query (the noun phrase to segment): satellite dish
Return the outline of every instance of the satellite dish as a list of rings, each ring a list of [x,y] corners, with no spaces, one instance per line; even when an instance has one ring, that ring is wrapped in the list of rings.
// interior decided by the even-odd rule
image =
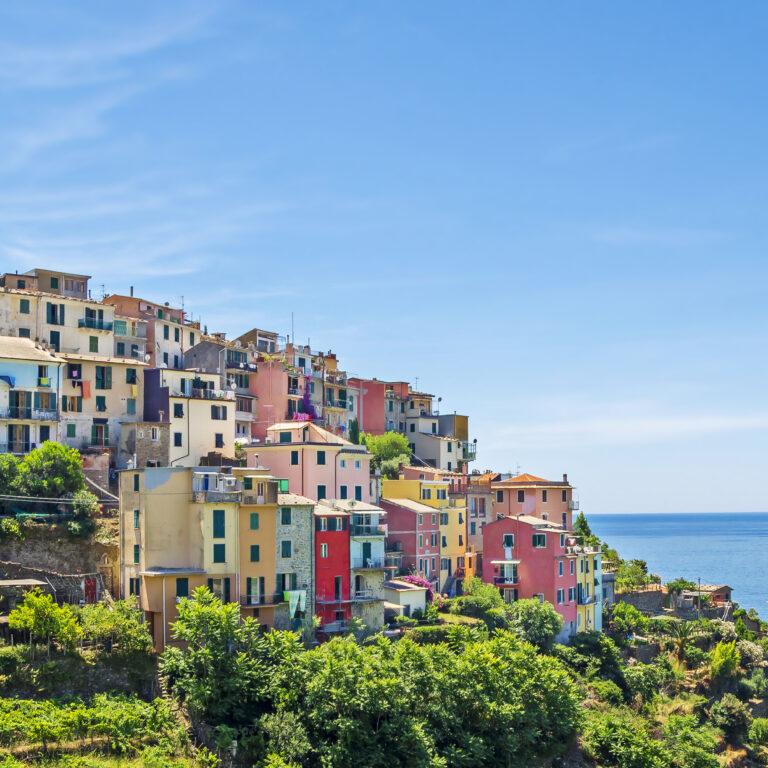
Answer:
[[[231,390],[235,390],[237,387],[237,385],[235,381],[231,381],[233,382],[230,382],[230,386]]]
[[[145,363],[146,362],[147,362],[151,359],[151,355],[148,353],[147,352],[144,356]]]

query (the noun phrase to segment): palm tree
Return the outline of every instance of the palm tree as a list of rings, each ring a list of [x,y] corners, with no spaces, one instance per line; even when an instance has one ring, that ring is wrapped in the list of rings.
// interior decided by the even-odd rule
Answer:
[[[682,661],[686,658],[686,650],[693,640],[699,629],[698,624],[692,621],[680,621],[678,622],[673,622],[670,628],[670,632],[673,642],[675,655]]]

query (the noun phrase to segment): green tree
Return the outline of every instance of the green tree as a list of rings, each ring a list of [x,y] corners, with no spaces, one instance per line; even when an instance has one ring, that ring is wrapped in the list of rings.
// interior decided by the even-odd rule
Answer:
[[[410,464],[411,451],[407,438],[403,435],[394,431],[388,431],[381,435],[364,434],[365,445],[372,455],[371,463],[373,467],[381,469],[382,473],[393,479],[397,478],[399,464]]]
[[[737,743],[747,732],[752,722],[752,718],[746,705],[732,694],[726,693],[721,699],[713,704],[710,713],[712,724],[721,729],[731,743]]]
[[[348,434],[348,439],[354,444],[360,444],[360,435],[359,422],[357,418],[353,418],[349,423]]]
[[[679,595],[686,590],[690,590],[695,588],[695,583],[680,577],[670,581],[666,584],[667,592],[671,595]]]
[[[633,634],[641,634],[647,632],[650,624],[649,619],[633,606],[629,603],[619,602],[613,608],[612,612],[611,627],[613,631],[617,636],[622,637]]]
[[[17,629],[26,629],[30,634],[30,644],[35,637],[44,641],[48,644],[48,653],[50,656],[50,644],[53,639],[67,650],[74,650],[82,634],[82,630],[69,606],[58,606],[49,594],[44,594],[36,589],[27,593],[22,603],[9,613],[9,627]]]
[[[696,622],[688,621],[674,621],[670,623],[669,628],[673,643],[675,653],[678,659],[682,661],[686,659],[687,654],[687,650],[693,641],[695,636],[699,633],[699,627]]]
[[[0,453],[0,494],[5,495],[11,495],[16,493],[16,484],[18,475],[19,459],[11,453]]]
[[[736,647],[736,641],[729,642],[731,643],[722,642],[717,645],[712,653],[710,665],[711,674],[713,679],[725,679],[734,677],[737,675],[740,662],[740,655]]]
[[[512,604],[510,623],[511,628],[517,636],[544,651],[550,651],[562,627],[562,618],[551,604],[534,599],[523,599]]]
[[[115,645],[123,652],[151,653],[152,649],[152,641],[146,623],[143,619],[135,597],[125,600],[119,600],[110,605],[104,601],[83,606],[80,610],[79,617],[85,638],[99,643]]]
[[[41,447],[33,450],[20,462],[15,486],[19,494],[34,497],[61,497],[67,494],[73,494],[83,489],[85,485],[81,458],[78,451],[59,443],[45,442]]]
[[[573,524],[573,530],[580,536],[586,539],[593,535],[586,517],[583,511],[579,513],[579,514]]]

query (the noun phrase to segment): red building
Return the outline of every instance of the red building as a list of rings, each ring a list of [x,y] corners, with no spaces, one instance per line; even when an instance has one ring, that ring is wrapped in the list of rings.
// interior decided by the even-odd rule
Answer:
[[[511,517],[504,517],[488,523],[483,527],[483,582],[496,585],[507,602],[513,602],[519,599],[536,598],[550,602],[562,617],[564,622],[561,637],[566,638],[577,631],[577,587],[576,556],[572,554],[575,541],[573,534],[554,524],[525,514]]]
[[[315,508],[315,571],[316,613],[320,617],[322,630],[327,633],[343,631],[348,624],[351,616],[350,575],[350,534],[348,513],[319,503]]]
[[[398,550],[402,552],[402,569],[413,570],[421,576],[433,582],[438,582],[440,574],[440,527],[439,522],[440,510],[411,499],[401,498],[387,499],[381,498],[379,506],[386,511],[387,537],[387,550]]]

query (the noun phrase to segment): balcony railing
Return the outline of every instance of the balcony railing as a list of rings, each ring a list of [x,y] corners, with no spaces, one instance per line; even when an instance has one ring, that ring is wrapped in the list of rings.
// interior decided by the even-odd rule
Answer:
[[[519,580],[516,576],[510,575],[508,576],[502,576],[494,578],[494,585],[498,585],[519,586]]]
[[[354,591],[352,595],[352,599],[357,602],[370,601],[378,599],[374,595],[373,590],[365,589],[361,590]]]
[[[287,392],[288,395],[297,396],[299,395],[299,391],[298,387],[288,387]]]
[[[568,503],[568,509],[571,510],[575,511],[579,510],[579,501],[577,500],[570,500]]]
[[[27,454],[36,447],[36,444],[31,442],[17,441],[13,441],[8,443],[0,443],[0,453]]]
[[[243,492],[242,501],[241,503],[245,505],[250,505],[273,504],[277,503],[277,488],[275,486],[267,488],[264,494],[258,494],[254,492]]]
[[[348,404],[344,401],[337,401],[327,400],[326,403],[326,407],[331,408],[346,410]]]
[[[475,460],[477,452],[477,447],[475,443],[470,441],[462,441],[463,456],[467,460]]]
[[[353,525],[350,526],[350,536],[385,536],[385,530],[382,526],[376,525]]]
[[[582,605],[584,606],[592,604],[596,601],[594,595],[588,596],[580,595],[578,598],[578,605]]]
[[[206,490],[193,490],[192,495],[192,499],[193,503],[239,503],[242,495],[240,490],[230,491]]]
[[[467,493],[469,490],[469,484],[459,483],[455,483],[457,484],[449,485],[448,490],[448,494],[455,494],[459,495]]]
[[[348,623],[345,621],[334,621],[322,625],[322,631],[329,634],[333,633],[344,632],[348,631],[349,627]]]
[[[109,438],[99,437],[92,437],[91,440],[87,441],[83,444],[83,448],[96,447],[110,447],[110,442]]]
[[[205,388],[192,388],[185,393],[180,390],[175,390],[174,396],[189,397],[196,399],[217,400],[227,400],[231,399],[226,390],[221,390]]]
[[[318,605],[325,604],[339,604],[352,601],[349,597],[344,597],[340,594],[329,594],[322,592],[318,592],[316,595],[315,601]]]
[[[113,328],[113,322],[109,321],[105,321],[97,318],[86,317],[78,319],[78,327],[96,330],[111,331]]]
[[[261,605],[277,605],[286,602],[284,598],[284,592],[276,592],[271,594],[261,595],[242,595],[240,598],[240,605],[244,607],[258,607]]]
[[[385,567],[385,561],[369,558],[356,558],[351,560],[351,568],[356,570],[367,569],[377,570]]]
[[[55,421],[59,420],[59,413],[57,410],[43,409],[36,409],[24,406],[11,406],[5,409],[0,409],[0,418],[18,420]]]
[[[125,321],[115,320],[113,326],[114,334],[117,336],[133,338],[146,339],[146,326],[142,325],[128,323]]]

